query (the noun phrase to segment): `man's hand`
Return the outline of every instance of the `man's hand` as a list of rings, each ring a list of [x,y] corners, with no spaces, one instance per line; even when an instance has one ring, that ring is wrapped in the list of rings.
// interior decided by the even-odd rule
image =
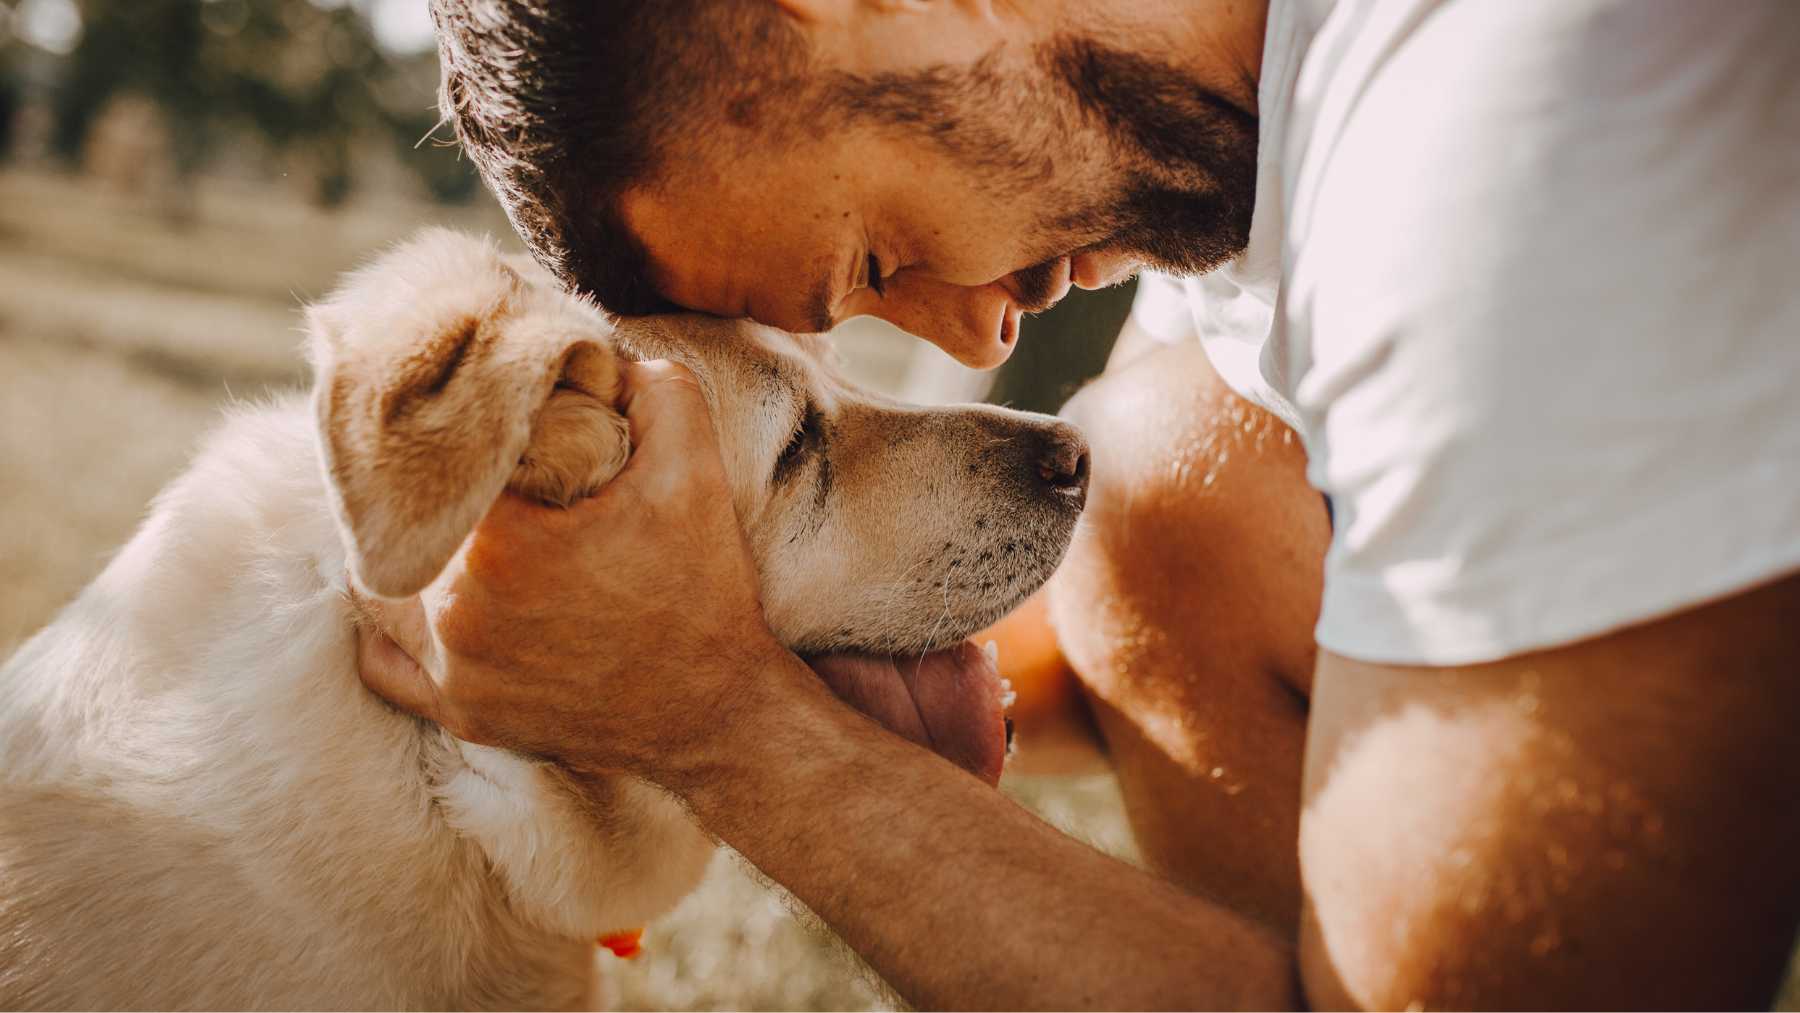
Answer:
[[[634,365],[627,373],[625,410],[632,428],[633,456],[619,475],[595,496],[566,510],[540,506],[510,495],[497,502],[474,533],[443,595],[428,603],[366,603],[385,629],[365,632],[360,649],[361,676],[370,689],[399,706],[443,725],[458,737],[550,756],[579,771],[627,771],[664,784],[706,760],[703,753],[750,687],[767,685],[766,673],[799,664],[772,637],[762,617],[752,563],[735,513],[706,403],[693,377],[681,366],[660,362]]]

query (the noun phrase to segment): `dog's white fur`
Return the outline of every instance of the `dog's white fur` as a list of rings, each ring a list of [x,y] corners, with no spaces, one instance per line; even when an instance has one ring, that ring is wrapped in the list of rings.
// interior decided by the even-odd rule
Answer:
[[[921,649],[967,636],[1043,581],[1066,545],[1074,514],[981,470],[1007,462],[1006,435],[1051,423],[985,407],[926,412],[871,399],[831,376],[816,343],[739,323],[673,317],[622,328],[491,244],[434,231],[381,259],[310,314],[316,394],[233,411],[93,585],[0,669],[0,1007],[262,1008],[575,1007],[592,1001],[595,935],[637,926],[665,911],[700,878],[714,846],[659,789],[621,777],[578,799],[545,763],[460,742],[375,700],[358,682],[353,587],[384,597],[429,594],[482,512],[506,486],[557,503],[592,492],[626,460],[626,426],[616,411],[619,353],[677,355],[696,369],[710,398],[776,633],[795,646]],[[796,390],[832,412],[858,456],[841,460],[836,488],[792,490],[768,477],[793,425],[777,403]],[[887,464],[856,464],[885,442]]]

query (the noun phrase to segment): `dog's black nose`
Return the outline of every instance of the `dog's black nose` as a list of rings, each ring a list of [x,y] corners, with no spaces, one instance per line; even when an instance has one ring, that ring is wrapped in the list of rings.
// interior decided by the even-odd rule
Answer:
[[[1033,459],[1037,474],[1041,481],[1053,491],[1072,499],[1079,505],[1084,504],[1089,482],[1089,451],[1085,439],[1077,429],[1061,422],[1043,427],[1034,433]]]

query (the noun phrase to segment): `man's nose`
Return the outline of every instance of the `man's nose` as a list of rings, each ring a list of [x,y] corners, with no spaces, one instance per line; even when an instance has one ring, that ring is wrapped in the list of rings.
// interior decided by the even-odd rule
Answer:
[[[902,270],[889,279],[884,298],[867,308],[869,312],[937,346],[963,364],[976,369],[991,369],[1005,362],[1017,343],[1019,322],[1009,294],[997,284],[972,287],[954,285]]]

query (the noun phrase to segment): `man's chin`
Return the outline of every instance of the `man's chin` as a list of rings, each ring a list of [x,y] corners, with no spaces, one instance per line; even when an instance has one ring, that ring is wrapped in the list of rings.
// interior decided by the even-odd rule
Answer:
[[[831,654],[806,659],[812,668],[840,699],[896,734],[929,748],[989,783],[997,783],[1006,755],[1008,734],[1006,717],[1007,687],[999,675],[993,658],[968,640],[951,647],[918,655]]]

